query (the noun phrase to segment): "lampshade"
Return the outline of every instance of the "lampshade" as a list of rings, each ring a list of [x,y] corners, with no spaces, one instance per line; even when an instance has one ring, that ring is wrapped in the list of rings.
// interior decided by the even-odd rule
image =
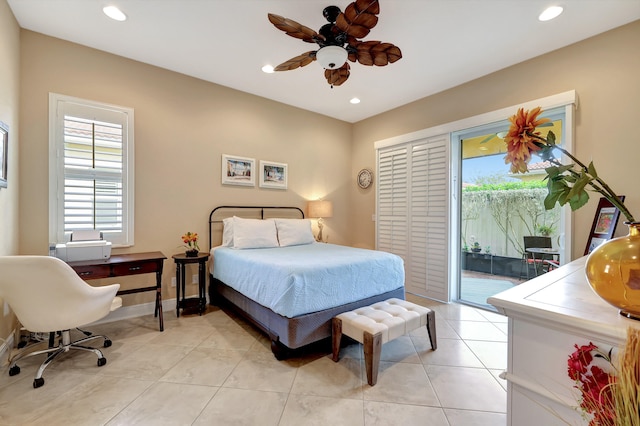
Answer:
[[[332,217],[333,211],[332,202],[328,201],[320,200],[314,201],[308,201],[308,214],[310,218],[325,218]]]
[[[319,63],[324,69],[336,69],[341,67],[346,62],[348,55],[347,51],[343,48],[339,46],[326,46],[319,49],[316,53],[316,59]]]

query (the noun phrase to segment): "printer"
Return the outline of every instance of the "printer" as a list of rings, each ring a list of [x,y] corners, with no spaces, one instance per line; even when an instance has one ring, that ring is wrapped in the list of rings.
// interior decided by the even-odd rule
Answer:
[[[103,239],[102,232],[95,230],[72,231],[70,242],[55,245],[55,256],[66,262],[93,260],[110,259],[112,243]]]

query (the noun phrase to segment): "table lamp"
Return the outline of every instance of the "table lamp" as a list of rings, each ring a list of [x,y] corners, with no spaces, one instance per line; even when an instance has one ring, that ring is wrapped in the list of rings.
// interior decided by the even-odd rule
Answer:
[[[328,201],[320,200],[313,201],[308,201],[308,214],[310,218],[318,218],[318,227],[319,231],[315,241],[324,242],[322,234],[324,220],[322,219],[325,218],[332,217],[333,213],[333,209],[332,202]]]

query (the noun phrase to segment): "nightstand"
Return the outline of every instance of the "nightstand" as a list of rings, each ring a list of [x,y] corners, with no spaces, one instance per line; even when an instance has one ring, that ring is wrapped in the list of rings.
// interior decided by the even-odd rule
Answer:
[[[172,256],[176,264],[176,313],[178,318],[180,315],[180,309],[185,309],[197,307],[200,316],[205,311],[206,305],[206,262],[209,258],[209,254],[200,252],[197,256],[189,257],[184,254],[177,254]],[[185,277],[185,265],[194,263],[198,263],[198,297],[186,298],[185,286],[186,282]]]

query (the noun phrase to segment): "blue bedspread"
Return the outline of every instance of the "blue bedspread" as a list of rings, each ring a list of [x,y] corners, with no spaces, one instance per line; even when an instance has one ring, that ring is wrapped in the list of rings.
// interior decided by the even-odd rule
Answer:
[[[318,311],[352,302],[396,289],[404,286],[404,269],[403,260],[398,256],[385,252],[321,243],[285,247],[237,250],[225,247],[217,247],[212,250],[213,260],[213,276],[251,299],[281,315],[291,318],[300,315]]]

